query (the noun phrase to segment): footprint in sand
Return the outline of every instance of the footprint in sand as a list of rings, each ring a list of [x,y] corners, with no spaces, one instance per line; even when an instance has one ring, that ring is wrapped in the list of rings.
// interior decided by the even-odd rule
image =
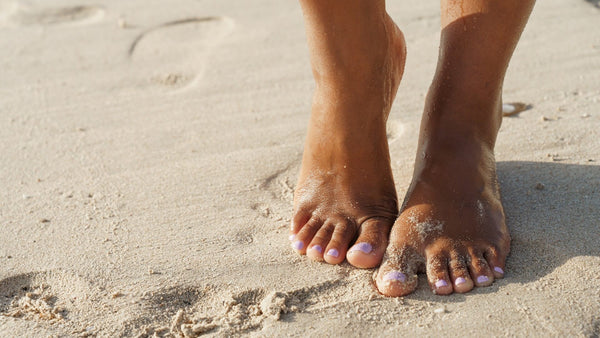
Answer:
[[[268,176],[259,180],[258,185],[259,189],[270,192],[275,200],[282,200],[288,202],[292,202],[293,198],[293,194],[295,187],[293,176],[299,171],[300,159],[299,157],[298,159],[284,166],[280,169]],[[259,207],[251,206],[251,208],[256,210]]]
[[[128,53],[129,58],[139,66],[147,70],[146,74],[152,83],[167,86],[173,89],[180,89],[191,84],[201,76],[206,66],[207,59],[210,52],[219,42],[234,29],[234,20],[224,17],[200,17],[177,20],[165,23],[146,30],[136,37],[130,46]]]
[[[105,10],[98,6],[82,6],[60,7],[35,7],[19,2],[0,3],[0,20],[5,23],[23,26],[42,25],[88,24],[99,21],[104,17]]]
[[[17,275],[0,280],[0,316],[10,317],[50,324],[73,325],[74,313],[80,313],[92,305],[89,300],[90,292],[89,284],[81,278],[63,271],[46,271]]]
[[[142,300],[144,310],[139,317],[129,322],[122,334],[126,336],[135,334],[139,337],[169,336],[180,337],[197,337],[207,333],[219,336],[237,336],[260,330],[269,322],[281,320],[286,314],[297,313],[312,309],[333,306],[344,300],[341,296],[341,288],[346,282],[340,279],[321,283],[314,286],[286,292],[282,291],[268,291],[262,288],[255,288],[233,293],[225,289],[209,285],[196,288],[174,287],[167,290],[161,290],[153,292]],[[157,305],[162,311],[156,311]],[[349,299],[355,300],[350,295]]]

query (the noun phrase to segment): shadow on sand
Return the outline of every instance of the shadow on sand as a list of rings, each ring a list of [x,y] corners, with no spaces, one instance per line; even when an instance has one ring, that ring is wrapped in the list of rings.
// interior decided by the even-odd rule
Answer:
[[[587,2],[591,4],[595,7],[599,9],[600,9],[600,0],[584,0]]]
[[[600,256],[600,165],[580,165],[538,162],[500,162],[498,166],[498,172],[508,224],[513,238],[511,255],[508,261],[507,268],[511,271],[510,278],[515,282],[530,282],[546,275],[573,257],[582,256]],[[542,190],[535,189],[539,182],[543,186]]]

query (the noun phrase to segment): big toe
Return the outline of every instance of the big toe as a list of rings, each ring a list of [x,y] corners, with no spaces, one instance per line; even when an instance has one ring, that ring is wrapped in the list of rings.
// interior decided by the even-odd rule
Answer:
[[[388,249],[382,264],[375,278],[375,284],[380,293],[386,296],[393,297],[397,297],[406,295],[412,292],[416,289],[418,280],[416,272],[415,260],[410,258],[411,254],[406,254],[412,250],[398,250],[394,248],[388,248]]]
[[[388,238],[391,225],[389,221],[378,219],[369,219],[361,225],[359,235],[353,246],[348,251],[346,257],[347,261],[354,266],[360,268],[372,268],[378,266],[381,262],[388,242]]]

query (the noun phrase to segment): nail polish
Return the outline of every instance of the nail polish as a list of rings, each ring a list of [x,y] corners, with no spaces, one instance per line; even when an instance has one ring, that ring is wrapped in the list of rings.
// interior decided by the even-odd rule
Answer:
[[[360,251],[366,254],[370,253],[372,250],[373,249],[371,244],[363,242],[362,242],[354,245],[350,250],[350,252],[359,251]]]
[[[319,245],[315,245],[311,247],[311,250],[314,250],[320,253],[322,253],[323,250],[321,246]]]
[[[457,277],[455,281],[455,285],[460,285],[466,283],[466,279],[462,277]]]
[[[396,271],[392,271],[383,276],[383,280],[386,281],[396,281],[405,282],[406,280],[406,275],[403,273]]]
[[[339,254],[338,250],[334,249],[330,249],[329,251],[328,249],[327,255],[333,257],[337,258],[339,255]]]
[[[448,286],[448,284],[445,280],[441,279],[442,280],[438,280],[435,284],[436,287],[439,288]]]
[[[495,271],[498,273],[503,274],[504,274],[504,273],[503,269],[499,267],[495,267],[494,270]]]
[[[304,243],[301,241],[296,241],[292,243],[292,247],[297,250],[300,250],[304,248]]]
[[[478,277],[477,278],[477,283],[485,283],[489,281],[489,278],[486,276],[480,276]]]

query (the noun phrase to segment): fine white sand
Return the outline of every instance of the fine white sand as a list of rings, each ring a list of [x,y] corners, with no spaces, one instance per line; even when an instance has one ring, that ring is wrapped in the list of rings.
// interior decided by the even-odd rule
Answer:
[[[504,119],[497,147],[499,179],[513,242],[505,279],[465,295],[434,296],[421,275],[417,292],[396,300],[380,296],[371,285],[372,270],[357,270],[346,264],[334,266],[312,262],[292,252],[287,239],[292,197],[306,129],[313,85],[299,4],[295,1],[176,0],[87,1],[0,0],[0,337],[65,336],[192,336],[204,333],[222,336],[245,334],[257,336],[401,336],[405,335],[450,336],[516,335],[523,336],[596,336],[600,334],[600,97],[600,9],[583,0],[540,0],[511,62],[504,89],[505,101],[529,103],[534,108]],[[423,100],[435,67],[439,37],[438,1],[388,1],[389,11],[405,33],[409,52],[405,75],[389,120],[389,137],[398,194],[403,197],[409,182]]]

